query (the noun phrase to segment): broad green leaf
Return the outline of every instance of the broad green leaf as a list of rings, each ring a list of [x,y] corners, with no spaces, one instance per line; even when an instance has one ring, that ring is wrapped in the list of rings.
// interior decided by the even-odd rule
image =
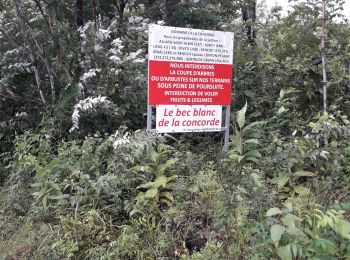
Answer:
[[[279,257],[283,260],[292,260],[292,254],[291,247],[289,244],[285,246],[280,248],[277,248],[277,253]]]
[[[253,179],[255,183],[258,187],[262,187],[263,186],[260,180],[260,176],[256,173],[255,172],[251,174],[251,176]]]
[[[295,192],[301,195],[308,195],[310,192],[311,191],[307,188],[301,185],[297,185],[299,186],[295,186],[294,189]]]
[[[158,189],[158,188],[162,187],[165,188],[168,181],[167,177],[165,176],[161,176],[157,178],[154,182],[153,187]]]
[[[289,181],[289,177],[288,173],[283,173],[279,175],[279,176],[272,179],[271,182],[272,183],[277,185],[279,189],[285,186],[285,184]]]
[[[246,158],[243,156],[236,155],[232,155],[231,157],[230,155],[230,159],[237,159],[237,160],[239,163],[244,159]]]
[[[151,199],[155,198],[158,193],[158,189],[154,189],[156,188],[152,189],[147,190],[147,191],[144,196],[145,198],[149,198]]]
[[[167,160],[164,164],[161,164],[158,166],[156,172],[158,177],[159,176],[164,175],[164,174],[166,170],[167,169],[175,164],[176,160],[177,159],[169,159],[171,160]]]
[[[245,124],[245,116],[247,108],[247,101],[243,108],[239,111],[238,110],[237,117],[237,122],[240,129],[242,129]]]
[[[173,181],[173,180],[177,179],[178,175],[174,175],[167,177],[167,181],[168,183]]]
[[[350,222],[347,221],[343,219],[339,219],[341,220],[336,221],[335,226],[335,230],[342,236],[350,240]]]
[[[50,182],[52,188],[56,190],[57,191],[61,191],[61,189],[58,184],[54,183],[55,182]]]
[[[285,111],[287,110],[282,106],[278,109],[277,114],[280,114],[284,112]]]
[[[282,235],[286,230],[287,229],[283,226],[278,224],[274,224],[276,225],[271,226],[270,232],[272,241],[277,242],[279,241]]]
[[[160,196],[165,199],[171,202],[174,202],[174,198],[170,192],[161,192]]]
[[[266,123],[266,121],[256,121],[258,122],[254,122],[250,124],[245,126],[243,130],[243,132],[247,132],[251,130],[256,127],[258,127],[258,126]]]
[[[299,221],[301,221],[301,219],[294,215],[289,213],[287,213],[282,219],[281,217],[282,222],[290,228],[294,228],[296,226],[295,223]]]
[[[252,143],[255,144],[259,144],[259,143],[258,139],[249,139],[245,141],[244,140],[244,144]]]
[[[57,162],[57,159],[54,159],[50,161],[50,163],[45,166],[45,170],[48,171],[52,171],[52,169],[56,166]]]
[[[244,159],[246,161],[250,161],[256,163],[257,163],[261,160],[259,158],[253,157],[252,156],[246,157],[242,156],[243,158],[241,159]]]
[[[294,257],[296,258],[298,254],[298,245],[295,243],[294,242],[291,246],[291,249]]]
[[[40,165],[36,170],[36,175],[39,177],[43,177],[44,176],[46,172],[44,167],[40,167]]]
[[[260,158],[262,157],[259,151],[257,150],[251,150],[245,153],[244,154],[245,157],[253,157]]]
[[[165,187],[167,183],[167,177],[165,176],[160,176],[153,182],[148,182],[144,184],[137,186],[136,189],[157,189],[162,186],[163,187]]]
[[[279,98],[282,99],[284,96],[286,92],[286,90],[285,89],[281,89],[279,94]]]
[[[281,214],[284,212],[278,208],[274,207],[275,208],[271,208],[267,211],[266,215],[267,217],[274,216],[280,214]]]
[[[293,209],[293,205],[290,201],[286,201],[286,202],[282,204],[286,207],[287,210],[288,208],[288,212],[291,212]]]
[[[298,171],[294,173],[295,175],[303,177],[313,177],[315,174],[309,171]]]
[[[315,123],[311,122],[308,124],[311,128],[316,129],[321,129],[321,125],[319,123]]]
[[[149,146],[148,152],[147,156],[149,160],[150,159],[152,162],[156,162],[157,160],[158,153],[154,150],[152,146]]]

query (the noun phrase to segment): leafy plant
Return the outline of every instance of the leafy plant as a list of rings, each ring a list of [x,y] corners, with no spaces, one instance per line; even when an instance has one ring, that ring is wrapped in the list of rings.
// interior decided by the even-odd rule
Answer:
[[[235,133],[231,138],[230,149],[228,153],[229,158],[234,161],[239,165],[243,165],[247,163],[257,163],[261,157],[261,155],[258,149],[260,133],[258,127],[264,123],[262,122],[256,122],[246,125],[246,120],[247,102],[241,110],[237,112],[237,127],[235,124]]]
[[[325,212],[321,211],[319,205],[314,205],[311,210],[306,208],[301,204],[299,199],[295,200],[291,199],[284,203],[284,209],[280,209],[276,207],[269,209],[266,213],[266,217],[278,219],[278,223],[272,225],[270,231],[272,240],[274,244],[277,255],[283,259],[289,259],[301,257],[345,257],[349,255],[350,251],[350,247],[344,247],[348,242],[350,238],[350,223],[344,217],[344,211],[340,210],[330,209]],[[337,232],[334,235],[332,231]]]

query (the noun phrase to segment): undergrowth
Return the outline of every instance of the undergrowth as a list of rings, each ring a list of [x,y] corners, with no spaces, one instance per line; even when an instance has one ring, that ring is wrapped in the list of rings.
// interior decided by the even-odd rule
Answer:
[[[7,259],[19,258],[26,259],[233,259],[346,259],[350,257],[349,189],[350,181],[350,161],[349,122],[346,116],[334,108],[330,114],[318,114],[306,121],[293,121],[293,111],[288,109],[287,95],[293,96],[293,91],[282,92],[276,106],[275,114],[269,120],[252,122],[246,116],[247,105],[238,113],[228,150],[218,150],[215,155],[206,151],[189,150],[185,139],[149,134],[143,131],[129,132],[123,126],[114,134],[101,134],[88,135],[83,139],[59,140],[55,138],[54,129],[46,127],[16,136],[14,151],[2,155],[4,177],[1,192],[1,257]],[[286,133],[283,126],[288,120],[293,130]],[[202,140],[202,146],[211,146],[210,140]]]

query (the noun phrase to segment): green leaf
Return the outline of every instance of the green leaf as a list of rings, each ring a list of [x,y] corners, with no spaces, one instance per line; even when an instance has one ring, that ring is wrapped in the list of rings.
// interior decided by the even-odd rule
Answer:
[[[279,241],[282,235],[286,230],[287,229],[283,226],[278,224],[274,224],[276,225],[271,226],[270,232],[272,241],[277,242]]]
[[[167,181],[168,183],[173,181],[173,180],[177,179],[178,175],[174,175],[167,177]]]
[[[131,168],[136,171],[147,172],[152,172],[152,168],[151,167],[147,165],[144,166],[138,165],[135,166]]]
[[[279,176],[272,179],[271,182],[272,183],[277,185],[279,189],[285,186],[285,184],[289,181],[289,177],[288,173],[284,173],[280,175]]]
[[[259,144],[259,143],[258,139],[249,139],[245,141],[244,140],[244,144],[252,143],[255,144]]]
[[[277,114],[280,114],[284,112],[285,111],[287,110],[282,106],[281,106],[277,112]]]
[[[44,176],[46,172],[44,167],[39,166],[36,170],[36,175],[39,177],[43,177]]]
[[[280,248],[277,248],[277,253],[279,257],[283,260],[292,260],[292,254],[291,247],[289,244],[285,246]]]
[[[281,209],[274,207],[275,208],[271,208],[267,211],[266,216],[269,217],[274,216],[280,214],[284,213],[283,212]]]
[[[170,192],[161,192],[160,197],[163,199],[165,199],[171,202],[174,202],[174,198]]]
[[[162,186],[163,187],[165,187],[168,181],[167,177],[165,176],[160,176],[153,182],[148,182],[144,184],[137,186],[136,189],[157,189]]]
[[[293,209],[293,204],[289,201],[284,202],[283,204],[286,208],[288,211],[289,212],[291,212]]]
[[[147,157],[147,158],[153,162],[157,162],[157,158],[158,154],[154,149],[152,146],[149,146]]]
[[[167,160],[164,164],[161,164],[158,166],[156,172],[158,177],[159,176],[164,175],[164,174],[166,170],[167,169],[174,165],[176,161],[176,159],[169,159],[171,160]]]
[[[58,159],[54,159],[50,161],[50,163],[45,166],[45,170],[48,171],[52,171],[52,169],[56,166],[58,161],[56,160]]]
[[[255,172],[251,174],[251,176],[253,179],[255,183],[258,187],[262,187],[263,186],[260,180],[260,176],[256,173]]]
[[[240,129],[242,129],[245,124],[245,116],[247,108],[247,101],[245,105],[239,112],[238,110],[237,117],[237,122]]]
[[[341,220],[336,221],[335,226],[335,230],[342,236],[350,240],[350,223],[347,221],[343,219],[339,219]]]
[[[287,225],[288,228],[294,228],[296,226],[295,223],[301,221],[301,219],[294,215],[289,213],[287,213],[287,215],[286,213],[282,219],[281,217],[282,222],[286,225]]]
[[[309,171],[300,171],[293,173],[298,176],[305,177],[313,177],[315,174]]]
[[[132,216],[137,213],[142,213],[140,214],[145,215],[144,212],[136,208],[134,209],[129,213],[130,215],[131,216]]]
[[[50,182],[52,188],[56,190],[57,191],[61,191],[61,189],[58,184],[54,183],[55,182]]]
[[[270,57],[271,61],[278,63],[279,63],[279,60],[275,57],[272,56]]]
[[[279,98],[282,99],[284,96],[286,92],[286,90],[285,89],[281,89],[279,94]]]
[[[256,163],[258,163],[260,160],[258,158],[254,157],[251,156],[247,157],[242,156],[242,160],[243,159],[246,161],[250,161]]]
[[[299,186],[294,187],[294,191],[299,194],[302,195],[308,195],[310,192],[311,191],[307,188],[301,185],[297,185]]]
[[[257,150],[251,150],[245,153],[244,154],[245,157],[253,157],[260,158],[262,157],[259,151]]]
[[[295,243],[294,243],[291,245],[291,249],[294,257],[297,257],[298,253],[298,245]]]
[[[151,199],[155,198],[158,193],[158,189],[154,189],[156,188],[152,189],[147,190],[147,191],[144,196],[145,198],[149,198]]]
[[[47,200],[48,202],[48,197],[46,194],[43,198],[42,202],[43,204],[43,208],[46,209],[48,204]]]

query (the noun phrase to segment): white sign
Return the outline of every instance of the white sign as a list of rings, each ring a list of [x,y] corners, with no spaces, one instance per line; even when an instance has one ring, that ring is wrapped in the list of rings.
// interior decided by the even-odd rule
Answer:
[[[149,25],[149,60],[184,62],[193,62],[215,64],[228,64],[232,65],[233,57],[233,33],[229,32],[215,31],[173,27],[154,25]]]
[[[183,132],[200,132],[219,131],[221,130],[222,114],[222,107],[218,105],[157,105],[156,110],[156,132],[160,133]]]

